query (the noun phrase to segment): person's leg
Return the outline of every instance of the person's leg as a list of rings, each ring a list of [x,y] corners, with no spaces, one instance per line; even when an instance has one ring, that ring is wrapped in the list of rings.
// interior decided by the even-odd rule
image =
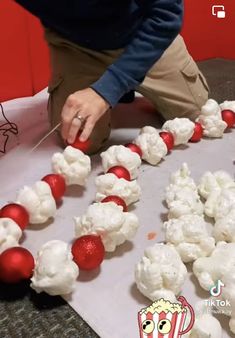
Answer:
[[[52,127],[59,123],[61,119],[61,112],[64,104],[68,96],[76,91],[87,88],[88,87],[101,76],[109,64],[111,64],[116,56],[120,51],[109,52],[109,51],[101,53],[89,50],[76,45],[62,38],[55,33],[48,30],[45,35],[49,46],[50,53],[52,74],[48,89],[49,93],[48,110],[50,123]],[[91,141],[91,147],[88,152],[89,154],[97,152],[103,145],[110,135],[111,123],[110,112],[107,112],[97,123],[90,137]]]
[[[179,35],[173,42],[160,59],[150,70],[146,76],[142,84],[138,87],[137,91],[147,98],[153,103],[157,110],[166,120],[178,117],[187,117],[193,120],[197,117],[202,106],[207,101],[209,89],[206,81],[203,75],[198,68],[196,64],[188,52],[182,37]]]

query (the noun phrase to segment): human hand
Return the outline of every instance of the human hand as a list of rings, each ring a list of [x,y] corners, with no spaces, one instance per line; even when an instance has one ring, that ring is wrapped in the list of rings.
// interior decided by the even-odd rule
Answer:
[[[68,96],[62,110],[61,117],[62,126],[61,131],[62,138],[69,143],[73,143],[79,131],[82,126],[82,131],[79,140],[85,142],[89,137],[96,123],[100,118],[110,107],[108,102],[107,102],[98,94],[91,88],[86,88],[86,89],[78,91]],[[75,117],[81,117],[80,119]]]

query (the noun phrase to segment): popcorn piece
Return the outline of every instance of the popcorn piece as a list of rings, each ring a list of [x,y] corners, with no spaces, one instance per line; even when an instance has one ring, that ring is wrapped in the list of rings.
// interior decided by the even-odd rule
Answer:
[[[142,128],[141,127],[140,134],[144,134],[145,133],[159,135],[158,130],[155,128],[151,126],[146,126]]]
[[[167,242],[174,245],[177,251],[181,257],[182,261],[186,263],[194,261],[200,257],[207,256],[211,254],[215,247],[215,242],[214,238],[210,236],[205,222],[202,216],[194,215],[184,215],[179,218],[170,220],[164,223],[164,227]]]
[[[0,253],[1,253],[5,250],[11,247],[18,246],[19,240],[20,239],[22,235],[22,231],[20,227],[18,226],[16,222],[9,218],[0,218]]]
[[[142,158],[147,162],[153,165],[157,165],[161,160],[167,153],[167,146],[157,132],[152,131],[147,128],[152,128],[150,127],[145,127],[140,133],[140,135],[135,139],[134,143],[135,143],[141,148],[142,152]],[[143,132],[143,130],[147,130],[147,132]]]
[[[135,280],[138,288],[141,293],[153,301],[162,298],[174,302],[175,300],[175,296],[179,294],[187,275],[187,271],[185,266],[182,262],[178,253],[173,246],[158,243],[153,246],[146,249],[144,255],[141,260],[136,266],[135,271]]]
[[[206,290],[210,290],[216,284],[218,280],[222,281],[225,286],[222,289],[221,295],[216,298],[216,307],[218,307],[219,301],[223,300],[225,305],[222,309],[226,315],[231,316],[230,323],[230,328],[233,333],[235,333],[235,269],[235,243],[218,242],[215,249],[210,257],[206,257],[200,258],[194,262],[193,267],[193,271],[197,278],[202,288]]]
[[[169,209],[168,218],[168,219],[177,218],[182,216],[191,214],[196,215],[202,215],[203,213],[204,207],[197,193],[186,187],[180,190],[179,188],[175,197],[176,199],[168,204]]]
[[[24,186],[19,192],[17,196],[16,202],[24,206],[29,214],[29,220],[31,224],[35,224],[44,223],[50,218],[55,216],[56,210],[56,204],[51,192],[50,186],[46,182],[42,181],[37,181],[33,187]]]
[[[183,163],[181,167],[181,168],[171,175],[170,179],[170,183],[176,185],[180,187],[186,187],[186,186],[192,189],[193,190],[197,191],[197,187],[193,179],[190,177],[191,173],[188,167],[187,163]]]
[[[222,120],[220,107],[216,101],[212,99],[209,99],[206,103],[201,109],[201,113],[197,119],[197,120],[203,127],[203,134],[208,137],[222,137],[224,131],[227,127],[227,123]]]
[[[207,172],[201,177],[198,188],[199,193],[203,198],[207,199],[211,193],[215,190],[221,191],[222,188],[235,188],[235,183],[233,179],[227,172],[220,170],[213,173],[209,171]]]
[[[137,178],[138,174],[138,168],[140,167],[141,163],[141,159],[139,155],[128,148],[122,145],[117,146],[116,145],[109,147],[106,151],[101,153],[102,163],[102,165],[105,173],[106,172],[112,167],[115,166],[122,166],[126,168],[130,173],[131,177],[131,179],[133,179]]]
[[[185,144],[189,141],[192,136],[194,132],[195,124],[187,118],[174,118],[176,119],[166,121],[162,127],[162,130],[164,130],[168,131],[172,133],[174,137],[175,145]]]
[[[215,115],[219,115],[221,114],[221,110],[219,104],[213,99],[208,99],[206,103],[202,106],[201,110],[201,114],[205,116]]]
[[[230,110],[234,112],[235,114],[235,101],[229,101],[227,100],[222,103],[220,105],[221,110]]]
[[[223,281],[224,276],[230,273],[231,268],[235,265],[235,243],[218,242],[215,249],[212,253],[210,257],[202,257],[196,260],[193,265],[193,271],[197,278],[202,288],[209,291],[211,287],[215,285],[215,283],[219,280]]]
[[[116,195],[120,197],[125,201],[127,205],[129,205],[139,200],[141,192],[141,189],[138,184],[136,180],[130,181],[128,181],[122,178],[120,179],[115,175],[111,173],[106,174],[98,176],[95,181],[96,186],[97,188],[96,201],[100,201],[107,196],[112,195]]]
[[[215,220],[217,220],[226,216],[235,206],[235,189],[221,189],[220,191],[216,190],[212,191],[212,192],[209,196],[205,204],[204,211],[207,216],[215,218]]]
[[[217,220],[214,227],[213,235],[217,241],[235,242],[235,211],[233,208],[226,216]]]
[[[123,212],[122,207],[117,205],[113,202],[109,202],[105,203],[95,203],[89,206],[86,213],[81,217],[75,217],[75,228],[76,238],[88,234],[95,234],[101,236],[102,241],[104,245],[106,251],[111,252],[115,250],[117,246],[123,243],[127,240],[132,239],[136,233],[138,226],[139,226],[138,219],[133,213],[127,212]]]
[[[65,242],[58,240],[52,240],[43,245],[37,256],[33,277],[31,279],[31,287],[38,293],[43,292],[43,291],[53,296],[56,295],[65,295],[70,293],[74,290],[75,286],[75,282],[79,274],[79,270],[77,266],[74,262],[70,247]]]
[[[186,163],[183,163],[182,167],[177,171],[171,175],[170,181],[171,183],[166,189],[166,200],[169,210],[168,219],[177,218],[183,215],[190,214],[195,214],[202,215],[204,207],[197,192],[197,187],[194,181],[190,176],[190,172],[188,167]]]
[[[81,151],[71,146],[67,146],[63,153],[55,153],[52,158],[52,164],[53,172],[59,174],[63,175],[65,179],[67,185],[74,185],[74,184],[83,186],[86,184],[87,178],[91,170],[91,164],[90,157],[86,155]]]
[[[215,138],[219,138],[223,136],[224,131],[227,127],[227,124],[221,118],[221,117],[215,115],[211,115],[207,117],[202,115],[199,115],[197,122],[201,123],[201,124],[203,127],[203,135],[207,137]]]

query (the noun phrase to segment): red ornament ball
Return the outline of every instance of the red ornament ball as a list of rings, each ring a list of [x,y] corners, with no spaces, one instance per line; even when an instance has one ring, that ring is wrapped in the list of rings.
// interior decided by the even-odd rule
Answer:
[[[6,205],[1,209],[0,214],[0,218],[9,218],[15,221],[23,231],[29,223],[29,215],[27,211],[22,205],[14,203],[12,203],[7,205]]]
[[[190,140],[190,142],[196,142],[200,141],[203,135],[203,129],[202,125],[198,122],[195,122],[195,125],[194,132]]]
[[[223,110],[221,113],[223,121],[225,121],[227,125],[228,128],[232,128],[235,124],[235,113],[233,111],[229,110]]]
[[[7,249],[1,253],[0,258],[0,281],[7,283],[17,283],[23,280],[28,279],[32,276],[34,267],[35,266],[34,259],[31,253],[27,249],[20,247],[14,247]]]
[[[136,153],[140,156],[141,159],[142,157],[142,152],[141,148],[137,145],[133,143],[127,143],[126,145],[125,143],[125,147],[129,148],[130,150]]]
[[[104,246],[100,237],[101,236],[91,235],[85,235],[75,240],[75,241],[72,246],[72,252],[75,263],[77,264],[80,269],[85,270],[90,270],[95,269],[100,266],[104,258],[105,252]]]
[[[163,132],[165,131],[159,133],[159,134],[161,138],[162,138],[167,147],[168,151],[168,152],[172,150],[174,146],[174,138],[172,134],[173,133],[167,132]]]
[[[79,132],[76,137],[75,141],[72,143],[67,143],[71,146],[75,148],[80,150],[85,153],[88,152],[91,146],[91,140],[89,139],[83,142],[80,141],[79,138],[81,134],[80,132]]]
[[[118,177],[119,178],[123,178],[127,180],[128,181],[132,180],[131,179],[131,177],[129,171],[125,168],[121,166],[113,166],[115,167],[111,167],[107,172],[108,173],[112,173]]]
[[[113,202],[123,207],[123,211],[126,212],[127,212],[127,206],[124,200],[118,196],[112,195],[106,197],[101,201],[102,203],[109,202]]]
[[[42,178],[42,181],[46,182],[50,186],[52,194],[55,200],[58,201],[62,198],[64,194],[66,189],[66,185],[65,180],[63,176],[59,174],[48,174]]]

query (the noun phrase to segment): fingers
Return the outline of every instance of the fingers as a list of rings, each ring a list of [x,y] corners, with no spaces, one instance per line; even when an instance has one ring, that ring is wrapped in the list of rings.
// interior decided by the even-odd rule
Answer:
[[[90,88],[86,88],[69,95],[63,107],[61,114],[61,120],[62,124],[61,129],[61,134],[62,138],[70,144],[74,142],[79,131],[83,129],[79,138],[81,142],[85,142],[89,138],[92,131],[96,123],[100,118],[108,109],[109,105],[105,100],[94,91]],[[79,114],[85,121],[85,123],[79,119],[75,117]]]
[[[70,126],[68,130],[68,134],[67,139],[68,143],[73,143],[75,141],[77,134],[78,133],[80,129],[82,124],[81,122],[78,118],[74,117],[71,124],[70,125]]]
[[[96,122],[90,117],[89,117],[86,122],[83,129],[81,134],[79,138],[79,139],[81,142],[85,142],[90,136],[92,132],[92,131],[94,128]]]
[[[79,125],[78,127],[79,121],[80,120],[76,119],[75,120],[77,120],[75,123],[74,119],[74,118],[77,114],[78,109],[77,104],[77,100],[74,94],[71,94],[67,99],[63,107],[61,114],[62,125],[61,129],[61,133],[62,137],[64,140],[68,140],[69,132],[72,122],[75,124],[72,129],[73,130],[77,128],[78,128],[79,131]],[[72,134],[73,136],[73,131]]]

